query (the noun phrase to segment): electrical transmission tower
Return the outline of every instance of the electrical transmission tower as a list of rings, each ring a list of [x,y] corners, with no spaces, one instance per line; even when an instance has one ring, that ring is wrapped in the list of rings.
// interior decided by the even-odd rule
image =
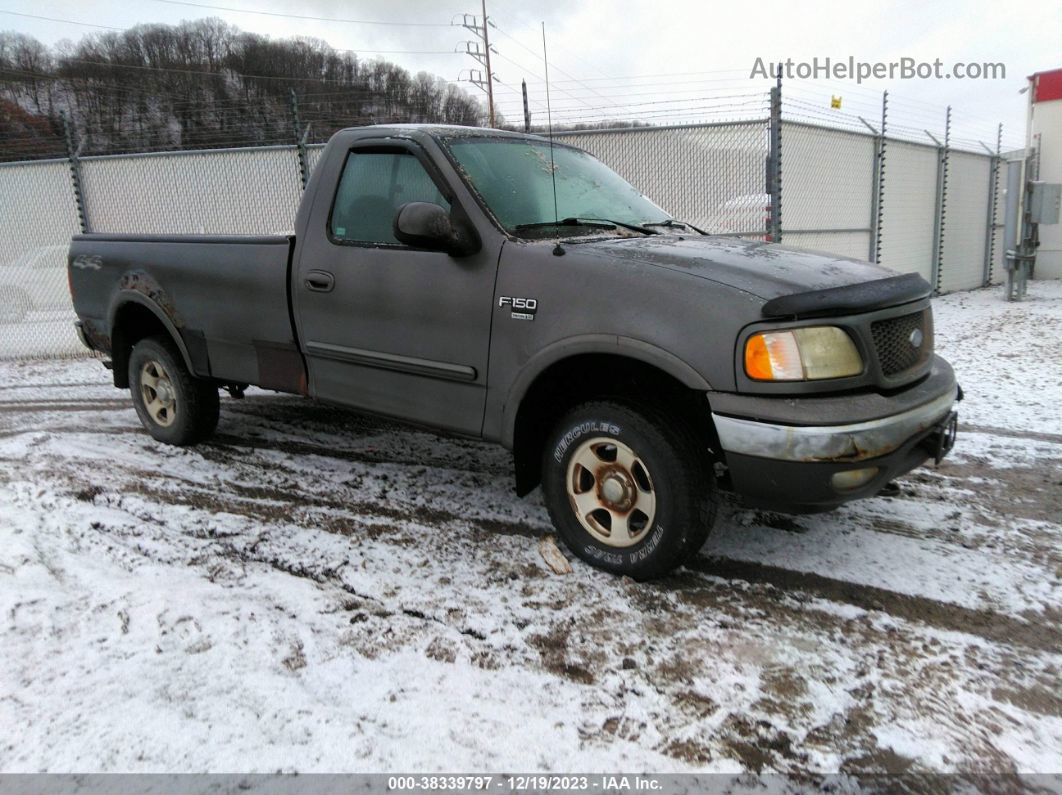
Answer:
[[[489,19],[486,13],[486,0],[482,0],[482,18],[471,14],[461,14],[459,23],[456,17],[451,23],[466,28],[476,36],[476,40],[464,42],[465,48],[464,52],[478,62],[484,68],[463,70],[460,74],[469,73],[467,78],[458,77],[459,81],[469,82],[486,92],[488,100],[488,118],[490,127],[495,127],[495,117],[493,87],[494,76],[491,69],[491,56],[492,48],[489,41],[488,25]]]

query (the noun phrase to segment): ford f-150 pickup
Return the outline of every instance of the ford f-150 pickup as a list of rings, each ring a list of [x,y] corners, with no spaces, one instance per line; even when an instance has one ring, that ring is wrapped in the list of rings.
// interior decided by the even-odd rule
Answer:
[[[332,136],[306,187],[292,237],[77,235],[69,250],[69,277],[80,337],[111,366],[115,387],[129,388],[141,422],[156,440],[180,446],[204,441],[218,424],[220,389],[239,397],[250,384],[502,444],[514,452],[516,493],[524,495],[540,484],[552,521],[569,550],[597,567],[643,579],[662,575],[700,549],[715,519],[721,489],[734,492],[748,503],[791,512],[815,512],[878,493],[895,477],[948,452],[954,440],[959,389],[950,366],[934,353],[930,286],[918,275],[899,275],[874,264],[728,236],[708,235],[664,211],[602,163],[582,150],[534,136],[449,126],[395,125],[347,129]]]

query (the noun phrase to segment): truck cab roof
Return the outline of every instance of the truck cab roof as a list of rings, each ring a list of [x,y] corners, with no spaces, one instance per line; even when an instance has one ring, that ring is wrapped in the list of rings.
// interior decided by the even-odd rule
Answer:
[[[499,137],[525,139],[539,141],[549,141],[545,136],[491,128],[444,124],[418,123],[395,123],[358,126],[343,129],[339,133],[367,133],[388,135],[407,136],[413,133],[421,133],[435,137]]]

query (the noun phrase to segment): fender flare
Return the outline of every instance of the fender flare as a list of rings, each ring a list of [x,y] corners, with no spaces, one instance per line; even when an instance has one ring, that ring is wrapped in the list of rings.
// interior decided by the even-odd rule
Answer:
[[[145,307],[160,321],[176,345],[189,372],[195,372],[190,355],[185,342],[177,327],[170,318],[157,303],[137,290],[123,289],[116,293],[109,310],[107,326],[113,343],[117,317],[122,308],[132,303]]]
[[[603,334],[590,334],[563,339],[548,345],[529,360],[518,373],[508,392],[502,411],[502,442],[510,450],[513,445],[517,415],[524,398],[534,381],[552,365],[575,356],[587,354],[606,354],[630,358],[659,369],[690,388],[701,391],[711,391],[710,383],[688,363],[671,353],[653,344],[629,337]]]

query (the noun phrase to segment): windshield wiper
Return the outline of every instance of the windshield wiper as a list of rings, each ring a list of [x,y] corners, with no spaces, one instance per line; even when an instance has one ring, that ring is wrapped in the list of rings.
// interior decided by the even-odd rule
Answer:
[[[688,222],[684,222],[669,218],[658,222],[648,222],[643,225],[647,227],[662,226],[671,228],[674,227],[680,227],[690,229],[702,235],[708,236],[710,234]]]
[[[597,218],[568,217],[558,220],[515,225],[514,229],[518,231],[530,229],[554,226],[578,226],[590,228],[612,229],[620,227],[649,235],[660,234],[656,231],[647,227],[611,219]]]

